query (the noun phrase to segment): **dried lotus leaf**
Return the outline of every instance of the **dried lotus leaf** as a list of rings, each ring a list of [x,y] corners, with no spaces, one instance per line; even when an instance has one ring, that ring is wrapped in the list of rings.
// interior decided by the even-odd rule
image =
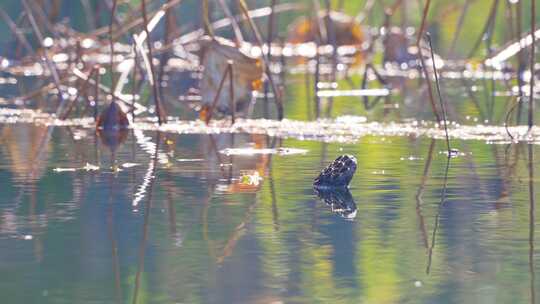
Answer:
[[[205,39],[201,41],[202,48],[201,61],[204,68],[203,74],[200,85],[202,104],[208,107],[211,106],[218,91],[219,85],[228,67],[228,62],[233,61],[233,81],[236,109],[240,110],[251,100],[252,92],[261,81],[263,74],[263,66],[260,60],[244,53],[225,39],[217,39],[211,40]],[[230,100],[231,100],[228,77],[221,91],[218,99],[216,108],[219,112],[226,113],[230,113]]]

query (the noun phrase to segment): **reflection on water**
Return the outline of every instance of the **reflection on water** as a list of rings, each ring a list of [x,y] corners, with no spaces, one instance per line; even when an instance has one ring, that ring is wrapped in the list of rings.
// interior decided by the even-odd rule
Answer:
[[[351,194],[349,190],[346,188],[324,189],[315,189],[316,192],[320,199],[321,199],[331,208],[332,212],[336,213],[344,218],[350,219],[354,219],[356,216],[357,207]]]
[[[444,140],[402,137],[363,137],[353,144],[335,144],[243,134],[177,135],[132,129],[111,148],[110,139],[90,133],[79,138],[67,127],[48,128],[29,124],[2,125],[0,168],[3,194],[0,198],[0,248],[0,271],[6,279],[0,282],[0,291],[6,301],[12,303],[85,303],[108,302],[167,303],[244,303],[353,301],[370,303],[421,302],[533,302],[536,294],[535,207],[535,145],[490,145],[477,141],[455,142],[451,145],[464,153],[458,157],[447,160]],[[317,173],[336,156],[345,153],[357,156],[358,169],[348,191],[314,194],[311,183]],[[302,153],[277,153],[289,148],[301,149]],[[25,140],[12,140],[24,133]],[[73,168],[77,170],[54,170],[59,168]]]

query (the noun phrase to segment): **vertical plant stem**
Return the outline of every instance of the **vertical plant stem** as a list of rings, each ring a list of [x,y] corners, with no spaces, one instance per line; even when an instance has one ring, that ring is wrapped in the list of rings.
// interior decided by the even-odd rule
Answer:
[[[418,53],[427,86],[429,98],[433,114],[438,124],[441,120],[436,107],[432,90],[430,79],[422,52],[422,48],[420,44],[421,40],[424,30],[428,12],[430,6],[431,0],[427,0],[427,1],[424,7],[421,25],[418,34],[416,45],[418,49]]]
[[[172,36],[176,31],[176,19],[174,13],[170,10],[166,10],[165,13],[164,39],[164,46],[170,45],[172,40]],[[158,82],[160,85],[163,81],[163,77],[165,73],[165,68],[170,58],[170,52],[165,51],[161,54],[160,59],[160,63],[158,75]],[[167,0],[167,4],[170,4],[171,0]]]
[[[422,68],[422,70],[424,74],[424,79],[426,83],[428,92],[429,99],[433,114],[437,123],[441,121],[440,115],[439,115],[435,104],[430,77],[426,67],[425,61],[422,52],[422,48],[418,46],[418,52]]]
[[[206,117],[205,122],[207,124],[209,123],[212,117],[216,107],[225,81],[228,75],[230,70],[226,68],[223,74],[217,90],[216,94]]]
[[[141,3],[142,14],[143,16],[144,30],[146,34],[146,41],[148,50],[149,60],[150,73],[153,80],[152,86],[153,92],[154,101],[159,124],[166,123],[166,118],[164,110],[162,107],[159,93],[158,84],[155,77],[152,50],[152,45],[150,37],[150,33],[148,29],[148,23],[146,11],[146,0],[142,0]]]
[[[534,178],[534,156],[533,145],[529,144],[528,147],[528,152],[529,160],[528,164],[529,178],[529,263],[530,285],[530,291],[531,303],[535,303],[535,280],[534,253],[535,231],[535,201]]]
[[[424,7],[421,25],[418,34],[416,44],[419,48],[420,46],[420,42],[422,38],[425,27],[427,17],[427,13],[428,14],[431,1],[432,0],[427,0],[427,1]]]
[[[468,58],[473,57],[475,53],[483,41],[485,40],[488,46],[489,46],[491,42],[492,30],[493,25],[494,25],[498,7],[499,0],[494,0],[492,5],[488,19],[486,22],[482,31],[468,55]]]
[[[465,4],[463,6],[457,25],[456,30],[453,37],[448,55],[449,58],[454,58],[454,54],[456,45],[462,30],[465,19],[466,16],[471,2],[470,0],[466,0]]]
[[[113,30],[113,26],[115,15],[116,8],[117,4],[117,0],[113,0],[113,1],[109,26],[109,31],[110,53],[110,64],[111,84],[111,88],[115,88],[116,84],[114,72],[114,51]],[[111,94],[112,96],[112,102],[115,102],[115,94]]]
[[[317,42],[316,49],[316,53],[315,58],[316,62],[314,80],[314,89],[315,95],[314,93],[315,99],[315,112],[316,118],[319,118],[320,114],[320,98],[318,94],[318,90],[319,88],[318,86],[320,78],[320,58],[319,49],[319,45]]]
[[[97,122],[98,114],[98,107],[99,95],[100,87],[99,89],[100,79],[100,68],[99,65],[96,69],[95,82],[94,104],[94,122]]]
[[[325,24],[327,28],[327,44],[332,45],[332,56],[331,60],[332,66],[330,80],[333,84],[336,80],[336,76],[337,54],[337,43],[336,34],[334,23],[331,17],[331,5],[329,0],[325,0],[326,14]],[[330,96],[329,100],[327,112],[327,116],[330,117],[332,112],[334,98]]]
[[[44,59],[47,67],[49,71],[52,76],[55,86],[58,92],[57,95],[60,102],[56,112],[56,116],[60,116],[65,106],[65,101],[62,95],[62,91],[60,87],[60,79],[56,67],[49,57],[47,50],[43,43],[44,38],[35,19],[30,6],[28,4],[27,0],[22,0],[22,3],[26,12],[28,19],[30,22],[34,32],[41,46],[44,50]]]
[[[138,58],[138,53],[135,45],[134,47],[133,45],[134,59],[133,75],[132,80],[132,103],[131,101],[132,110],[131,108],[132,114],[132,122],[136,121],[135,120],[135,105],[137,93],[137,89],[138,89],[137,83],[138,65],[139,65]]]
[[[266,43],[267,45],[267,53],[268,61],[271,62],[272,57],[271,48],[274,35],[275,21],[275,6],[277,1],[275,0],[271,0],[271,13],[268,19]],[[269,89],[268,87],[268,83],[265,83],[264,87],[265,105],[265,118],[267,118],[268,114],[268,93]]]
[[[534,123],[534,110],[535,106],[534,101],[535,76],[535,17],[536,19],[535,4],[536,0],[531,0],[531,31],[532,39],[530,57],[530,89],[529,107],[528,120],[528,127],[530,131]]]
[[[81,93],[85,93],[90,79],[92,78],[95,71],[95,70],[96,69],[92,68],[87,79],[84,81],[81,87],[77,92],[77,94],[75,98],[71,101],[66,111],[62,114],[61,119],[64,120],[68,117],[71,112],[73,108],[73,107],[81,95]]]
[[[323,43],[327,42],[327,32],[326,27],[319,13],[321,10],[319,0],[312,0],[313,5],[315,13],[315,19],[317,22],[319,34],[319,43]]]
[[[273,80],[270,69],[270,63],[266,54],[262,52],[262,56],[265,67],[265,72],[270,83],[273,92],[277,110],[278,117],[279,121],[283,119],[283,106],[280,94]],[[261,50],[262,51],[263,47],[262,38],[254,22],[250,16],[248,7],[244,0],[238,0],[239,5],[242,12],[247,20],[250,27],[256,39],[258,45]]]
[[[267,39],[267,52],[268,60],[271,60],[272,55],[271,52],[271,46],[273,39],[274,35],[275,21],[275,7],[277,0],[271,0],[271,13],[268,20]]]
[[[23,46],[29,54],[33,54],[34,52],[30,44],[26,38],[19,30],[17,26],[9,16],[4,10],[0,8],[0,16],[4,21],[6,24],[16,37],[17,39]]]
[[[232,124],[236,123],[235,122],[236,106],[234,90],[234,80],[233,67],[233,63],[230,59],[228,62],[228,75],[230,82],[229,81],[230,98],[230,102],[231,114]]]
[[[446,140],[448,151],[448,157],[452,156],[451,155],[451,150],[449,140],[447,125],[447,117],[445,108],[445,104],[443,100],[440,88],[438,73],[436,68],[434,55],[431,37],[429,33],[427,33],[426,36],[429,44],[430,50],[435,79],[437,91],[439,99],[441,110],[443,117],[444,127]]]
[[[226,0],[218,0],[218,2],[222,8],[223,12],[224,12],[226,17],[230,20],[233,31],[235,36],[235,40],[236,44],[238,47],[243,43],[244,39],[241,31],[237,21],[235,17],[230,10],[225,1]]]
[[[422,176],[420,185],[418,188],[415,196],[416,200],[416,210],[417,216],[419,220],[419,229],[421,233],[423,242],[425,248],[429,250],[429,245],[427,233],[425,225],[424,217],[422,214],[422,209],[423,202],[422,198],[424,191],[425,186],[428,179],[428,174],[430,170],[432,162],[433,157],[433,153],[436,141],[435,139],[432,139],[429,148]]]
[[[96,24],[96,20],[91,7],[90,0],[80,0],[82,6],[84,10],[87,23],[87,26],[92,30],[97,28]]]
[[[518,93],[521,98],[523,97],[523,84],[524,86],[523,72],[525,69],[525,61],[523,49],[523,45],[521,44],[522,26],[522,1],[518,1],[516,5],[516,26],[518,41],[520,42],[520,46],[521,50],[518,54],[518,65],[517,78],[519,93]],[[516,124],[519,125],[521,121],[521,119],[523,104],[521,101],[518,105],[516,116]]]
[[[205,34],[210,36],[210,37],[214,38],[214,34],[209,18],[209,9],[208,0],[203,0],[202,5],[202,12],[204,24],[204,28]]]
[[[431,244],[428,249],[428,263],[426,269],[426,274],[430,274],[431,267],[432,263],[433,250],[436,244],[436,237],[440,222],[439,220],[441,214],[442,208],[445,202],[448,183],[448,174],[450,163],[451,158],[448,156],[445,171],[444,179],[443,183],[443,187],[437,213],[435,217],[435,222],[432,234]]]
[[[509,118],[511,114],[518,105],[521,104],[521,97],[518,97],[517,101],[509,110],[506,115],[504,124],[507,135],[511,138],[512,142],[514,139],[513,135],[511,134],[508,128],[509,122]]]

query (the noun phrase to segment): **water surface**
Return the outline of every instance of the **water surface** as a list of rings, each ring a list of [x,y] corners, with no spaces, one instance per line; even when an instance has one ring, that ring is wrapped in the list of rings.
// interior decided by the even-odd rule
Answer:
[[[2,144],[0,166],[3,194],[0,199],[0,236],[2,280],[0,286],[4,299],[11,303],[85,303],[132,302],[135,296],[139,303],[190,303],[353,302],[375,303],[406,302],[531,302],[538,285],[534,279],[537,259],[534,243],[534,204],[529,197],[529,186],[535,187],[537,179],[529,180],[529,147],[525,145],[487,145],[482,141],[452,141],[461,154],[450,160],[445,190],[445,141],[423,138],[366,136],[353,143],[326,143],[243,134],[199,135],[180,135],[142,131],[145,141],[131,131],[113,154],[93,132],[77,140],[68,127],[57,127],[52,130],[51,140],[39,148],[46,127],[27,124],[2,125]],[[354,154],[358,160],[358,169],[349,191],[358,209],[355,219],[343,218],[316,196],[310,184],[318,172],[338,154]],[[302,149],[304,153],[226,155],[226,148],[276,149],[280,147]],[[531,147],[530,154],[538,153],[537,147]]]

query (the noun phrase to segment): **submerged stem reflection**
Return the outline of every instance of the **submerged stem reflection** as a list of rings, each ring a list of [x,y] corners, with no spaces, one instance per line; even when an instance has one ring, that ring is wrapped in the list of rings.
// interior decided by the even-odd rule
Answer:
[[[435,246],[436,236],[439,225],[439,221],[442,208],[445,202],[446,196],[448,176],[449,167],[450,165],[451,157],[452,156],[448,155],[445,170],[443,184],[443,188],[441,192],[437,213],[435,217],[435,222],[433,231],[432,236],[431,244],[428,249],[428,263],[426,269],[426,274],[430,274],[431,267],[432,263],[432,258],[433,250]]]

